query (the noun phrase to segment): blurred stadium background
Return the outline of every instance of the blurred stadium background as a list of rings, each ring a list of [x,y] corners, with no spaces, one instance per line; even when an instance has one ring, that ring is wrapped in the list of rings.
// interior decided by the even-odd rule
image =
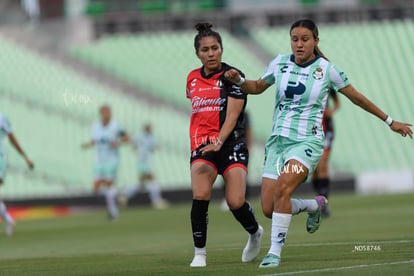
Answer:
[[[92,123],[98,119],[98,107],[105,102],[113,108],[113,115],[133,136],[147,122],[152,123],[159,147],[154,157],[155,174],[167,200],[189,199],[190,184],[188,127],[190,115],[190,104],[185,97],[186,76],[190,70],[200,66],[193,50],[194,24],[200,21],[210,21],[222,33],[224,46],[223,60],[243,70],[248,78],[255,79],[259,77],[270,60],[278,53],[290,53],[289,30],[290,23],[300,18],[313,18],[320,27],[320,47],[329,58],[347,73],[352,83],[395,119],[414,122],[412,83],[414,68],[414,1],[393,0],[259,0],[202,0],[198,1],[178,0],[65,0],[46,0],[32,1],[0,0],[0,111],[7,115],[20,142],[37,167],[32,173],[27,170],[23,161],[6,142],[9,154],[9,166],[6,183],[1,189],[1,196],[14,204],[42,203],[54,201],[67,204],[86,204],[92,197],[92,180],[93,150],[81,151],[80,144],[90,139]],[[414,192],[414,159],[413,142],[389,131],[386,125],[356,107],[341,95],[341,108],[334,118],[336,134],[330,163],[334,190],[352,190],[358,193]],[[247,109],[251,116],[255,142],[251,156],[249,180],[257,192],[260,183],[264,143],[270,133],[273,93],[271,89],[261,96],[249,97]],[[124,146],[117,187],[129,186],[136,181],[136,163],[133,151]]]

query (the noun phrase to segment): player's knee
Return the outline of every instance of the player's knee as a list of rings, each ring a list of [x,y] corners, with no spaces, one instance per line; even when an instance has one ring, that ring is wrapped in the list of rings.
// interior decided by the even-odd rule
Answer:
[[[233,210],[237,210],[238,209],[244,204],[245,200],[244,196],[239,196],[237,197],[233,196],[231,197],[227,197],[226,200],[229,207],[229,209]]]
[[[193,190],[193,199],[198,200],[210,200],[211,192],[207,190]]]

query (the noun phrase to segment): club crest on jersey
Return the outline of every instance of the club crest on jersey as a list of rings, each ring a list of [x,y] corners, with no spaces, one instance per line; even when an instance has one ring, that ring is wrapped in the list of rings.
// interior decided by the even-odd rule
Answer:
[[[323,78],[323,73],[322,68],[318,67],[319,68],[316,68],[312,75],[315,80],[319,80]]]
[[[216,87],[221,87],[222,85],[222,84],[221,80],[217,80],[216,85]]]

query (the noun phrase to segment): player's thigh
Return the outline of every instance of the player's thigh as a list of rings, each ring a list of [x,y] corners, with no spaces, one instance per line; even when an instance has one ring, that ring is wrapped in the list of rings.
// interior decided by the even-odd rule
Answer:
[[[285,142],[287,149],[284,154],[284,164],[282,169],[280,172],[280,177],[283,174],[288,174],[284,179],[299,179],[303,178],[300,175],[306,171],[306,176],[303,180],[303,182],[312,175],[315,170],[320,162],[324,149],[323,142],[316,140],[306,140],[304,141],[295,141]]]
[[[205,162],[201,160],[199,160],[192,163],[191,168],[191,180],[193,195],[193,199],[202,200],[210,200],[211,194],[212,186],[217,176],[217,169],[210,164]]]
[[[231,210],[236,210],[240,208],[244,204],[245,200],[246,184],[246,178],[247,174],[246,169],[244,165],[234,166],[227,171],[223,177],[225,182],[225,192],[226,200],[228,205]]]
[[[301,162],[295,159],[291,159],[286,162],[280,175],[275,186],[275,190],[276,202],[278,198],[280,199],[283,197],[290,197],[292,193],[296,190],[298,186],[304,182],[307,178],[309,173],[309,169]]]
[[[261,195],[261,204],[263,213],[266,217],[271,218],[272,218],[272,214],[274,209],[274,197],[277,181],[276,179],[264,177],[262,178]]]
[[[112,186],[113,184],[116,180],[118,172],[119,164],[119,162],[117,161],[111,161],[106,164],[104,171],[106,183],[107,186]]]

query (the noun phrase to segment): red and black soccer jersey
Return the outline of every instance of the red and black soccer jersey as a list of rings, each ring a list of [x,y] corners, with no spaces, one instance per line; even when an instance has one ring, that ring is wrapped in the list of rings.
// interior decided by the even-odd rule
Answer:
[[[187,85],[186,90],[187,98],[191,99],[192,109],[192,113],[190,125],[190,129],[191,151],[193,151],[202,145],[215,142],[226,117],[228,97],[245,100],[243,111],[245,107],[247,98],[238,85],[231,82],[224,77],[224,72],[234,67],[222,63],[221,69],[214,72],[208,75],[205,75],[203,66],[190,72],[187,78]],[[232,134],[226,140],[244,137],[245,133],[245,122],[242,110]]]

